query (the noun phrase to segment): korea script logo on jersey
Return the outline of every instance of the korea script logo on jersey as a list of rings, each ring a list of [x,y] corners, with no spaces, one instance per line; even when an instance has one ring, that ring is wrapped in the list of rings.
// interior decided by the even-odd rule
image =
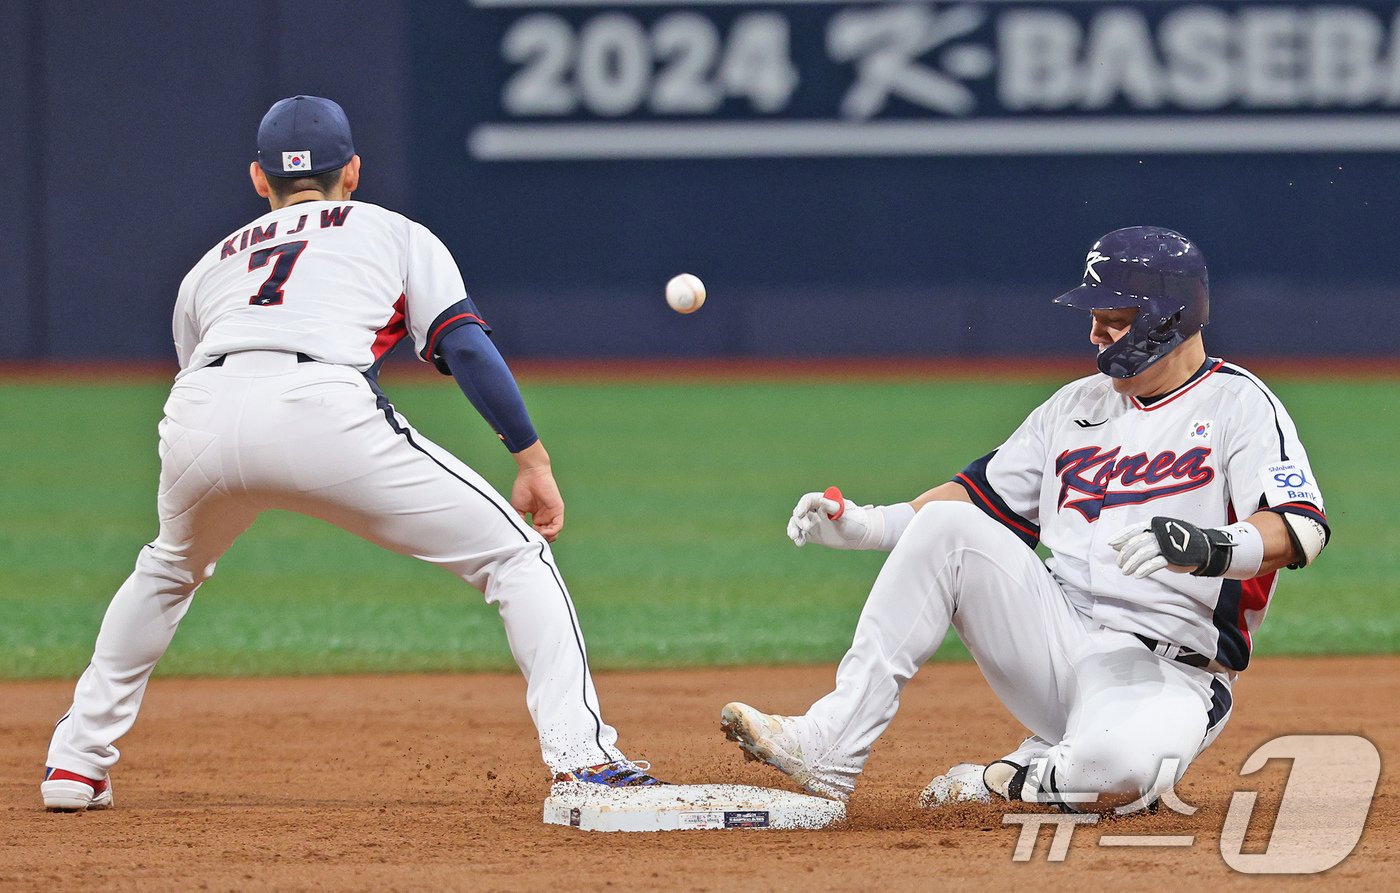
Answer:
[[[1149,458],[1144,452],[1120,457],[1121,446],[1102,453],[1097,445],[1064,452],[1056,459],[1056,473],[1062,481],[1057,508],[1073,508],[1091,523],[1097,520],[1104,509],[1127,505],[1135,505],[1197,489],[1212,481],[1216,473],[1205,462],[1212,452],[1209,447],[1197,447],[1180,454],[1167,450]],[[1124,489],[1108,490],[1117,481]]]

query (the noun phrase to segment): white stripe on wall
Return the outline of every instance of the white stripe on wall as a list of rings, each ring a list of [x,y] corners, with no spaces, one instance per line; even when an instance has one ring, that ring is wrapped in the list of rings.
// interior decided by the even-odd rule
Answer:
[[[466,140],[470,156],[483,161],[597,159],[1080,154],[1134,153],[1370,152],[1400,150],[1400,116],[1311,116],[1179,116],[1156,118],[1079,118],[1075,119],[842,122],[738,122],[662,123],[650,122],[483,124],[471,131]]]

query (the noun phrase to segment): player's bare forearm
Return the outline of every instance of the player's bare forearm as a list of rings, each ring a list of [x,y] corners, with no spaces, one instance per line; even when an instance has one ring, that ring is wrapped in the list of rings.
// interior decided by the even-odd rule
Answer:
[[[938,501],[957,501],[971,503],[971,499],[963,486],[955,482],[950,481],[944,483],[925,492],[913,500],[911,500],[911,504],[916,512],[929,502]]]
[[[528,447],[513,454],[518,466],[517,476],[511,492],[511,504],[524,519],[528,515],[532,525],[547,541],[553,542],[561,532],[564,522],[564,502],[552,472],[549,456],[542,442],[538,440]]]
[[[1260,510],[1245,520],[1259,531],[1264,543],[1264,557],[1258,575],[1264,575],[1285,567],[1298,561],[1298,556],[1292,539],[1289,535],[1285,521],[1278,513]]]
[[[512,454],[521,472],[542,467],[546,469],[550,469],[550,458],[541,440],[536,440],[532,445]]]

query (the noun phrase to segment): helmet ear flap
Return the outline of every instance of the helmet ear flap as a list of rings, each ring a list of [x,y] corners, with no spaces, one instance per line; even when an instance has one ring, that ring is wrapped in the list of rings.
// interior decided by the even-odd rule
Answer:
[[[1163,318],[1160,322],[1150,328],[1146,334],[1147,338],[1153,342],[1164,343],[1172,339],[1181,320],[1183,313],[1181,309],[1168,317]]]

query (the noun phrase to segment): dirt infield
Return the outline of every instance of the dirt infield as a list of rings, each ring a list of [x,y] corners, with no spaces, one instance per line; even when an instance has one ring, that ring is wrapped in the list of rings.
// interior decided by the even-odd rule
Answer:
[[[660,835],[601,835],[541,825],[545,781],[517,677],[500,675],[156,681],[115,778],[116,810],[82,815],[51,815],[40,810],[37,789],[48,730],[68,703],[69,682],[0,685],[0,889],[555,890],[813,890],[1048,889],[1089,882],[1101,889],[1215,889],[1278,884],[1281,879],[1236,874],[1222,862],[1217,841],[1232,790],[1261,790],[1245,851],[1262,851],[1287,775],[1282,761],[1242,780],[1237,771],[1253,749],[1281,733],[1350,733],[1368,736],[1383,753],[1382,783],[1360,845],[1347,860],[1321,877],[1294,878],[1300,884],[1390,889],[1400,865],[1400,808],[1391,758],[1400,747],[1400,659],[1261,660],[1237,685],[1237,713],[1217,744],[1196,763],[1178,792],[1201,810],[1190,819],[1171,813],[1113,821],[1106,834],[1196,836],[1191,848],[1100,848],[1101,827],[1079,829],[1063,863],[1045,862],[1047,829],[1029,864],[1011,861],[1019,828],[1002,824],[1002,809],[969,806],[932,814],[912,807],[926,778],[965,758],[992,758],[1019,741],[1019,731],[970,665],[932,665],[910,686],[900,714],[876,751],[843,827],[821,832],[682,832]],[[602,674],[602,701],[628,752],[674,781],[782,784],[770,769],[747,763],[717,731],[718,708],[728,699],[745,699],[776,711],[797,711],[826,690],[832,667]]]

